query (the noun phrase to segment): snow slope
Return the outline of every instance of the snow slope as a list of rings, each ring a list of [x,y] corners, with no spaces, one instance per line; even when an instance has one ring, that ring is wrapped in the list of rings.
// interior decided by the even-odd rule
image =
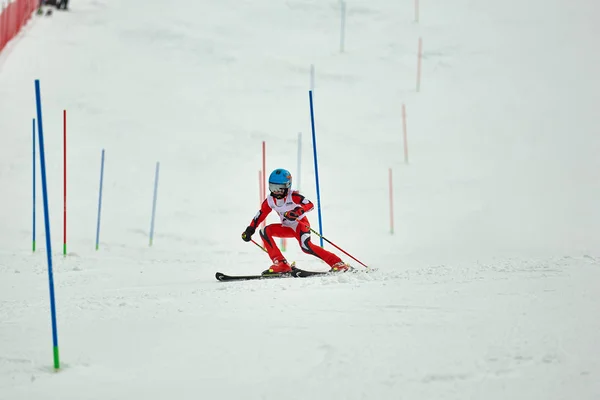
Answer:
[[[599,312],[600,153],[596,106],[600,101],[596,44],[600,7],[595,1],[422,1],[419,24],[413,21],[413,2],[379,0],[347,2],[345,53],[339,54],[340,3],[317,1],[121,2],[81,0],[68,12],[33,20],[0,59],[0,399],[195,399],[199,397],[229,399],[600,399]],[[266,255],[238,237],[259,207],[257,172],[261,167],[261,141],[267,141],[267,169],[286,167],[296,176],[297,134],[303,134],[302,192],[316,202],[308,101],[310,64],[315,66],[315,107],[324,236],[379,271],[375,273],[318,278],[224,284],[214,281],[214,272],[255,273],[270,265]],[[38,201],[37,252],[31,253],[31,119],[35,116],[34,79],[41,79],[59,335],[62,370],[52,371],[52,348],[42,210]],[[62,257],[62,109],[69,111],[68,257]],[[100,249],[94,250],[101,149],[107,150]],[[161,163],[154,246],[148,246],[155,162]],[[323,269],[325,265],[288,243],[287,257],[308,269]],[[401,105],[407,108],[411,164],[403,165]],[[388,168],[394,171],[395,233],[389,234]],[[424,40],[422,91],[415,93],[417,38]],[[315,211],[308,217],[318,225]]]

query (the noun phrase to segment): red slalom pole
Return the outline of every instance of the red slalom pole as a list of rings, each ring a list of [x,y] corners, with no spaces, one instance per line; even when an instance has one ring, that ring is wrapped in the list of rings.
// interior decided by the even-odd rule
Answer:
[[[262,198],[261,203],[266,197],[266,142],[262,140]],[[264,220],[262,225],[264,229],[266,224],[266,220]]]
[[[408,152],[407,129],[406,118],[406,108],[404,103],[402,106],[402,119],[403,133],[404,155],[404,163],[407,164],[409,163]]]
[[[370,270],[370,267],[369,267],[353,256],[326,238],[321,235],[311,227],[306,224],[305,224],[300,221],[297,221],[300,223],[309,228],[311,232],[315,233],[318,236],[333,246],[337,249],[341,251],[348,256],[359,263],[366,268]]]
[[[63,209],[64,213],[63,224],[64,224],[63,247],[63,255],[66,256],[67,254],[67,115],[66,110],[63,110],[63,128],[64,156],[63,160],[64,166],[64,205]]]
[[[417,74],[416,91],[418,92],[420,91],[421,77],[421,73],[422,53],[422,38],[419,38],[418,43],[418,52],[417,59],[418,57],[417,64]]]
[[[419,0],[415,0],[414,5],[415,22],[419,23]]]

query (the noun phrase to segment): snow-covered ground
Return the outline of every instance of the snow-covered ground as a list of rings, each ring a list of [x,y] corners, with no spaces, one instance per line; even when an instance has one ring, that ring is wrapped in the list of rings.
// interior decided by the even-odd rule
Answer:
[[[0,399],[264,399],[600,399],[600,285],[600,134],[598,130],[600,3],[536,0],[422,1],[419,24],[414,22],[413,1],[361,0],[347,2],[345,53],[339,53],[340,7],[339,1],[192,1],[168,2],[81,0],[71,4],[72,11],[34,19],[0,56]],[[318,278],[219,283],[213,273],[251,274],[264,270],[270,261],[255,245],[244,243],[239,236],[259,207],[258,173],[263,139],[267,145],[267,171],[283,166],[297,176],[297,136],[302,131],[302,192],[316,202],[308,98],[311,63],[315,68],[315,109],[324,235],[378,272]],[[41,81],[48,174],[61,370],[54,373],[42,207],[38,176],[37,251],[32,254],[31,122],[35,115],[34,78]],[[68,111],[68,257],[62,257],[62,109]],[[94,250],[101,150],[106,154],[100,250]],[[155,162],[161,163],[154,245],[148,247]],[[288,240],[287,257],[307,269],[325,269],[324,263],[302,253]],[[410,165],[403,164],[401,104],[406,104]],[[389,234],[388,168],[394,171],[394,235]],[[423,37],[422,91],[415,93],[417,38]],[[317,228],[316,211],[308,216]]]

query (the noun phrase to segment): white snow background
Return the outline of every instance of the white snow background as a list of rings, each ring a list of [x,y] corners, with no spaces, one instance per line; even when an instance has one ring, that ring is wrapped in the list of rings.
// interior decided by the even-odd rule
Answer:
[[[147,399],[579,399],[600,399],[600,184],[599,71],[600,2],[589,0],[421,0],[420,21],[414,22],[414,1],[354,0],[347,3],[345,53],[340,53],[340,2],[310,0],[198,1],[72,0],[70,12],[34,18],[0,56],[0,399]],[[297,176],[297,136],[302,131],[302,192],[316,203],[308,95],[311,63],[315,68],[315,112],[324,236],[378,272],[327,277],[227,283],[216,282],[213,273],[256,274],[269,266],[268,256],[239,237],[258,209],[262,140],[267,143],[267,171],[283,166]],[[38,178],[37,251],[32,254],[32,120],[35,116],[34,79],[41,80],[61,370],[53,371],[47,268],[39,174]],[[62,109],[68,111],[68,257],[62,257]],[[101,149],[106,151],[100,250],[95,247]],[[148,246],[155,162],[161,162],[154,245]],[[322,270],[326,266],[289,243],[285,255],[305,269]],[[388,168],[393,168],[395,233],[389,234]],[[410,164],[403,164],[401,104],[406,104]],[[422,89],[416,94],[417,38],[423,37]],[[308,215],[317,229],[317,210]],[[361,265],[325,244],[357,267]]]

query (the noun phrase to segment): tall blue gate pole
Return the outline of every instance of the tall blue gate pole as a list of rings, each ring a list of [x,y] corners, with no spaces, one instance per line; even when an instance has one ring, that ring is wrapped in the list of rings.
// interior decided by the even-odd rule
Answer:
[[[320,188],[319,181],[318,164],[317,153],[316,138],[314,118],[313,99],[313,93],[310,89],[309,94],[310,110],[311,124],[313,144],[313,148],[315,169],[316,186],[317,198],[317,206],[319,225],[320,242],[320,246],[323,247],[324,243],[323,244],[322,218],[321,211]]]
[[[42,186],[43,200],[46,243],[50,297],[53,345],[53,349],[54,367],[56,371],[60,368],[58,340],[54,286],[52,263],[52,256],[49,213],[45,158],[42,115],[40,87],[40,81],[35,79],[35,86],[37,113],[39,141],[39,146]]]

